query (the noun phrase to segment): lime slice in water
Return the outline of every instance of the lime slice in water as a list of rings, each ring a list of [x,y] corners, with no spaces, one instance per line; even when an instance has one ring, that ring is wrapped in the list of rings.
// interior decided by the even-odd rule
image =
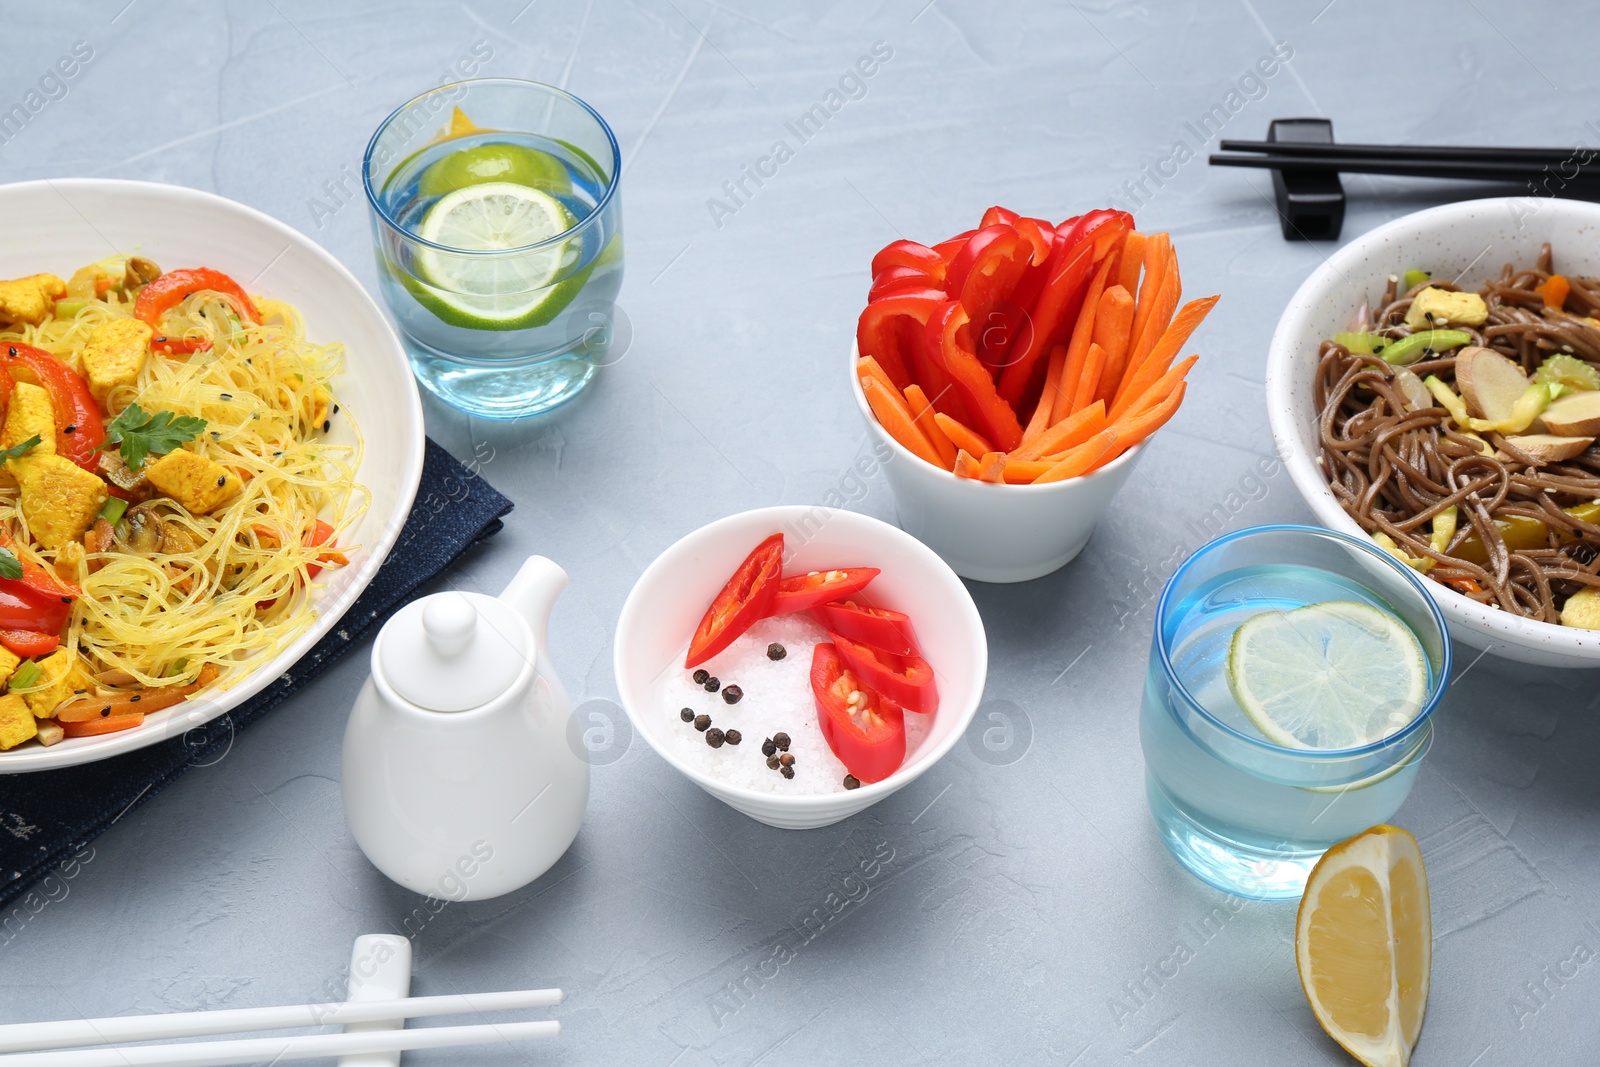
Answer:
[[[521,145],[502,143],[488,143],[450,153],[428,166],[419,179],[419,194],[425,197],[439,196],[474,185],[496,182],[508,182],[559,194],[571,192],[571,181],[566,168],[561,161],[549,153]]]
[[[1428,663],[1414,634],[1394,616],[1369,604],[1353,601],[1326,601],[1287,611],[1269,611],[1250,618],[1235,631],[1229,650],[1227,672],[1231,693],[1248,719],[1268,740],[1285,747],[1323,749],[1351,748],[1373,743],[1402,729],[1416,717],[1426,695],[1429,678]]]
[[[581,237],[521,254],[490,256],[458,255],[419,247],[414,260],[418,277],[429,286],[427,305],[444,320],[466,328],[500,330],[528,328],[548,323],[580,290],[587,274],[582,271],[555,284],[562,272],[571,268],[581,255]],[[428,210],[417,229],[418,235],[436,244],[469,251],[506,251],[557,238],[577,224],[573,215],[558,199],[542,191],[511,182],[490,182],[467,187],[445,195]]]

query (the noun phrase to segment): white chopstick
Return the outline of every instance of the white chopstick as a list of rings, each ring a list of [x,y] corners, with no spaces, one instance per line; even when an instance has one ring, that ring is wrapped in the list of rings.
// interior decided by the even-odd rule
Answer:
[[[554,1006],[561,1003],[564,994],[558,988],[419,997],[369,1002],[344,1002],[41,1022],[0,1025],[0,1054],[137,1041],[168,1040],[231,1033],[357,1023]],[[0,1064],[11,1065],[12,1060],[0,1057]]]
[[[558,1036],[561,1024],[555,1021],[532,1021],[495,1024],[432,1027],[373,1032],[316,1034],[165,1045],[123,1046],[30,1052],[0,1057],[0,1063],[8,1067],[221,1067],[227,1065],[289,1061],[360,1054],[497,1043]]]

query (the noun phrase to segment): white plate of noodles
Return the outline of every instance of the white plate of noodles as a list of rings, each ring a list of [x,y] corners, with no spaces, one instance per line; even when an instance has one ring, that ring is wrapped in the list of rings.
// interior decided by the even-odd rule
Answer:
[[[0,211],[9,232],[0,254],[0,549],[0,773],[30,772],[95,761],[185,734],[234,709],[280,677],[335,626],[372,579],[400,534],[420,481],[425,437],[420,402],[404,352],[376,304],[346,268],[312,240],[260,212],[209,193],[173,186],[117,180],[61,179],[0,185]]]

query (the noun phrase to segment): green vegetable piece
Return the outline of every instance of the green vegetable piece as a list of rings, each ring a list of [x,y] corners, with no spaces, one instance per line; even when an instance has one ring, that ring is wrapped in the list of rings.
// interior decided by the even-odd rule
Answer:
[[[1395,341],[1383,351],[1382,357],[1386,362],[1396,365],[1407,365],[1421,359],[1425,354],[1447,351],[1470,343],[1473,338],[1469,332],[1455,330],[1440,329],[1419,331]]]
[[[11,459],[19,458],[29,452],[40,444],[42,439],[39,435],[35,435],[9,448],[0,450],[0,462]]]
[[[98,519],[103,519],[113,526],[120,522],[127,510],[127,501],[113,496],[107,498],[98,515]]]
[[[1535,372],[1532,381],[1543,384],[1558,383],[1575,391],[1600,389],[1600,370],[1592,364],[1569,354],[1557,353],[1546,358]]]
[[[1469,415],[1464,400],[1448,385],[1434,375],[1430,375],[1423,379],[1423,383],[1444,408],[1448,410],[1454,420],[1463,428],[1470,429],[1473,421]]]
[[[106,429],[106,439],[99,449],[119,446],[124,463],[132,470],[137,470],[149,454],[165,454],[200,435],[206,428],[207,422],[201,418],[162,411],[150,416],[136,403],[130,403]]]
[[[1362,332],[1342,332],[1333,334],[1333,341],[1352,353],[1380,354],[1391,344],[1391,339],[1377,334]]]
[[[21,562],[12,550],[8,548],[0,548],[0,577],[15,580],[20,580],[24,573]]]
[[[28,688],[37,684],[42,671],[37,662],[32,660],[24,660],[15,670],[10,677],[9,684],[10,689]]]
[[[1428,282],[1432,276],[1430,271],[1415,269],[1405,271],[1402,281],[1402,292],[1408,291],[1418,285]]]
[[[54,308],[52,313],[55,318],[64,320],[73,318],[82,310],[90,305],[90,301],[78,299],[63,299],[55,302]]]

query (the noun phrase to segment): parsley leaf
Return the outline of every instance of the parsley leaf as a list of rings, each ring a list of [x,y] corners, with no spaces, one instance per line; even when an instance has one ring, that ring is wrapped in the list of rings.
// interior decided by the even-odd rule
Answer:
[[[200,435],[207,426],[205,419],[163,411],[150,415],[136,403],[130,403],[106,428],[106,439],[100,449],[119,446],[124,463],[132,470],[137,470],[149,454],[166,454]]]
[[[24,571],[21,562],[11,549],[0,548],[0,578],[16,580],[23,578]]]
[[[19,458],[38,446],[42,440],[39,435],[35,435],[7,449],[0,449],[0,462],[11,459]],[[0,575],[1,576],[10,577],[10,575]]]

